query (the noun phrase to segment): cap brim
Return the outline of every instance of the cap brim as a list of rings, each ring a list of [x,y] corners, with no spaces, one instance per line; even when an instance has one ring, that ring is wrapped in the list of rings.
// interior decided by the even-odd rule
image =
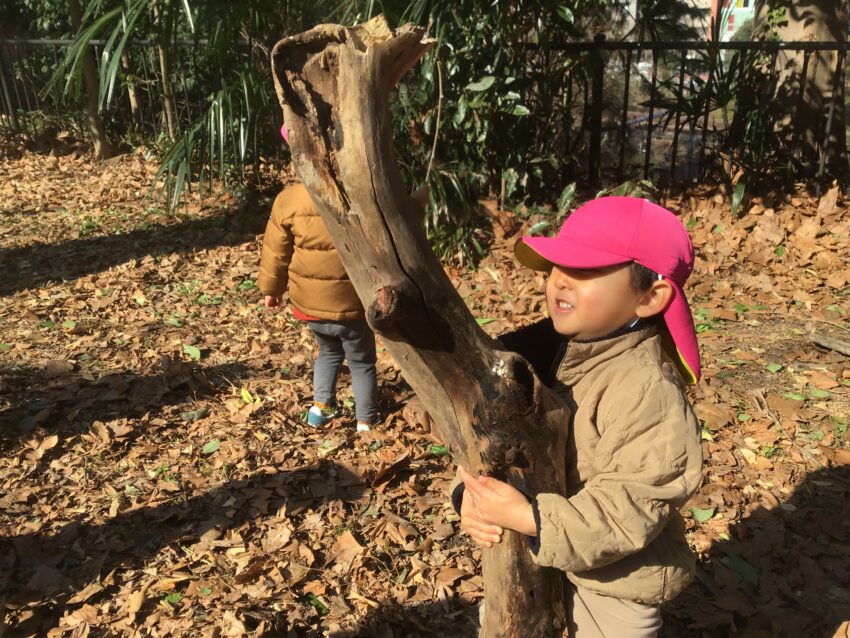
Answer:
[[[701,375],[700,357],[696,332],[687,298],[679,285],[671,280],[666,278],[673,288],[674,295],[672,300],[662,315],[667,329],[669,339],[665,341],[665,349],[678,368],[680,373],[687,384],[692,385],[696,384]]]
[[[630,262],[630,258],[607,251],[582,245],[563,237],[537,237],[527,236],[519,239],[514,246],[515,254],[519,262],[528,267],[540,271],[546,271],[551,269],[553,265],[557,265],[570,268],[597,268]]]

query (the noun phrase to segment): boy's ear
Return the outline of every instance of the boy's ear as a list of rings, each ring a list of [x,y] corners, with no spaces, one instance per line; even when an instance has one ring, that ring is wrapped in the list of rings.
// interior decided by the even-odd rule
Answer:
[[[651,287],[642,294],[638,301],[638,306],[635,313],[641,318],[648,318],[661,313],[666,309],[673,297],[673,288],[667,280],[662,279],[654,282]]]

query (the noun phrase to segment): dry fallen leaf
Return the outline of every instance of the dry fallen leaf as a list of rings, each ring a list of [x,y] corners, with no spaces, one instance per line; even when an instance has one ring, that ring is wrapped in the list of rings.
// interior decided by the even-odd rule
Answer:
[[[436,580],[443,585],[450,585],[460,578],[467,575],[467,574],[464,570],[453,567],[448,567],[440,569],[436,576]]]

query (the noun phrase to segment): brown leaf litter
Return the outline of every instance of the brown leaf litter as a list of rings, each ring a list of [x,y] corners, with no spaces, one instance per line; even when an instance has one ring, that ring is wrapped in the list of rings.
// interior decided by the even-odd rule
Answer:
[[[100,166],[78,156],[24,155],[0,161],[0,424],[0,600],[5,599],[8,635],[53,636],[474,635],[482,584],[479,551],[458,531],[446,490],[454,468],[387,352],[378,354],[383,422],[373,433],[355,434],[350,408],[332,428],[313,430],[299,420],[310,401],[312,339],[288,311],[273,314],[259,307],[255,281],[259,241],[269,201],[241,203],[230,197],[196,198],[186,210],[170,216],[144,198],[153,167],[137,154]],[[704,189],[666,203],[687,223],[699,255],[689,293],[700,333],[705,378],[691,395],[703,427],[706,479],[685,510],[690,543],[700,557],[697,580],[665,610],[665,636],[816,636],[835,631],[850,615],[848,427],[850,383],[849,357],[811,342],[815,331],[850,342],[850,213],[837,188],[819,198],[804,194],[754,203],[740,216],[731,215],[728,199]],[[476,316],[494,319],[483,328],[495,335],[532,321],[544,310],[542,277],[516,267],[510,248],[521,220],[493,208],[500,237],[477,272],[447,271]],[[351,399],[345,374],[340,399]]]

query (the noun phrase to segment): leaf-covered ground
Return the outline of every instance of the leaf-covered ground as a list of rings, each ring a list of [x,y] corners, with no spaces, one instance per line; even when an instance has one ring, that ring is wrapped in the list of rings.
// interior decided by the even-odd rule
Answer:
[[[215,197],[170,216],[145,198],[154,166],[137,153],[98,166],[79,156],[25,153],[0,160],[0,604],[5,599],[6,636],[474,636],[481,589],[478,551],[459,532],[445,491],[454,469],[388,354],[378,354],[383,422],[374,433],[356,434],[350,412],[329,429],[309,429],[298,419],[310,402],[313,344],[308,330],[289,315],[260,309],[254,275],[269,199]],[[667,202],[689,225],[699,256],[689,293],[700,330],[705,378],[691,396],[704,426],[705,474],[703,486],[685,510],[691,544],[700,557],[699,577],[665,612],[665,636],[827,636],[850,617],[850,448],[850,358],[838,351],[850,347],[850,210],[836,189],[819,198],[803,194],[753,202],[733,217],[727,196],[704,188]],[[542,310],[542,279],[513,265],[510,237],[497,240],[478,272],[448,272],[486,331],[497,334],[535,320]],[[341,399],[351,399],[345,375]]]

